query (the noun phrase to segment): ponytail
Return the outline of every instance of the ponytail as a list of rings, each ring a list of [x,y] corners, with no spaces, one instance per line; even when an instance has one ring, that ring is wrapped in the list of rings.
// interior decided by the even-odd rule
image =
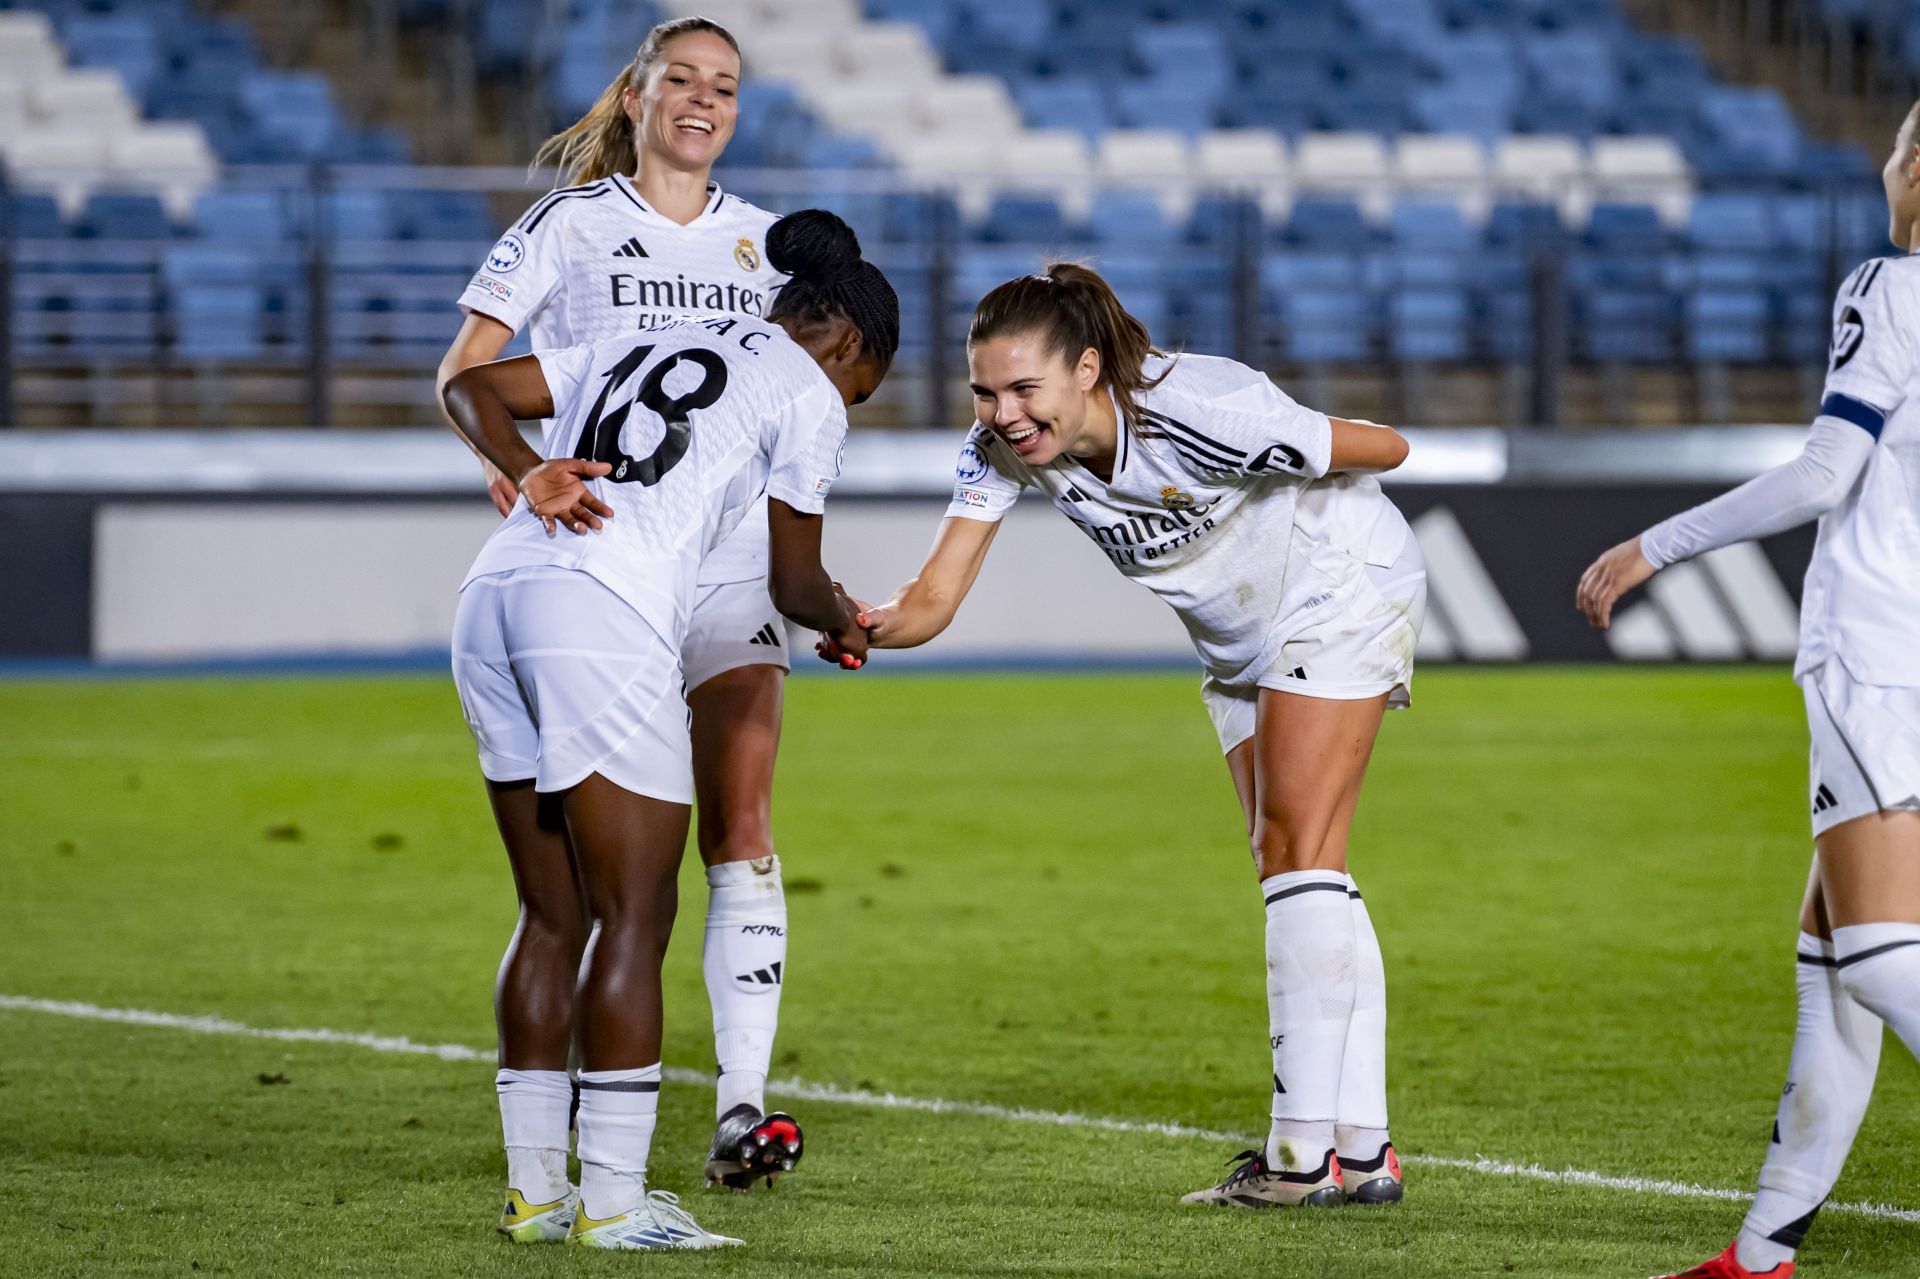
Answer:
[[[556,186],[590,183],[615,174],[633,175],[638,165],[634,123],[622,106],[624,90],[643,88],[648,73],[670,39],[693,32],[708,32],[721,38],[739,55],[739,45],[731,33],[719,23],[703,17],[687,17],[664,22],[653,27],[635,54],[634,59],[617,75],[580,120],[548,138],[536,151],[529,172],[551,162],[560,171]]]
[[[1009,280],[989,292],[976,307],[968,337],[969,346],[1006,334],[1034,333],[1042,335],[1047,346],[1071,366],[1090,347],[1098,353],[1100,364],[1099,383],[1110,391],[1125,423],[1137,427],[1140,412],[1136,396],[1158,385],[1168,373],[1148,378],[1143,367],[1148,357],[1168,354],[1153,346],[1147,327],[1126,310],[1108,282],[1091,268],[1076,263],[1049,263],[1044,273]]]

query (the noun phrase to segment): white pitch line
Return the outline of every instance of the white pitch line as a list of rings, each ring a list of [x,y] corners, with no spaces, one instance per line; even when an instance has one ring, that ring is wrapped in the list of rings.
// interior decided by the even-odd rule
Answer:
[[[431,1057],[447,1061],[493,1063],[495,1051],[458,1044],[427,1044],[404,1037],[321,1029],[257,1027],[215,1016],[190,1016],[146,1010],[109,1008],[89,1003],[0,995],[0,1010],[33,1012],[79,1019],[289,1043],[312,1043],[356,1047],[382,1053]],[[1176,1123],[1132,1120],[949,1099],[912,1097],[789,1079],[769,1081],[769,1091],[804,1100],[932,1114],[960,1114],[1005,1121],[1253,1145],[1248,1136]],[[1407,1164],[1598,1189],[1745,1203],[1749,1192],[1684,1182],[1521,1164],[1481,1157],[1406,1156]],[[1920,1224],[1920,1210],[1867,1202],[1829,1202],[1824,1210]],[[662,1072],[667,1081],[711,1087],[709,1073],[669,1066]]]

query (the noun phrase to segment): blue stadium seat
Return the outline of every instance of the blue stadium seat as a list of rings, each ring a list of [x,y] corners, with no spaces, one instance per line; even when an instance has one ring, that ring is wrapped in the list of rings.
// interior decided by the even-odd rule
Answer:
[[[1167,221],[1156,198],[1144,192],[1124,191],[1102,191],[1094,197],[1086,221],[1087,231],[1094,243],[1106,247],[1130,248],[1142,252],[1156,252],[1173,243],[1177,235],[1176,228]]]
[[[1033,49],[1042,44],[1052,26],[1053,14],[1050,6],[1027,0],[966,0],[962,13],[983,29],[1003,37],[1018,48]]]
[[[1739,88],[1716,86],[1708,88],[1701,97],[1701,117],[1736,163],[1765,172],[1782,173],[1791,172],[1800,152],[1802,133],[1779,91],[1768,88]]]
[[[1014,92],[1025,122],[1029,127],[1071,129],[1094,141],[1112,126],[1107,94],[1101,86],[1084,77],[1064,77],[1057,79],[1035,79],[1016,84]]]
[[[1256,203],[1239,197],[1210,194],[1201,196],[1195,203],[1186,228],[1186,239],[1190,244],[1218,248],[1231,247],[1242,234],[1251,235],[1251,243],[1258,243],[1263,231],[1260,209]]]
[[[1657,254],[1669,248],[1669,238],[1656,209],[1648,205],[1613,203],[1601,203],[1594,206],[1589,217],[1586,234],[1587,241],[1592,245],[1618,253]]]
[[[1523,57],[1538,83],[1551,87],[1556,94],[1577,100],[1596,112],[1606,110],[1618,93],[1621,79],[1610,42],[1594,35],[1580,32],[1529,35],[1522,43]]]
[[[109,68],[118,71],[135,100],[144,98],[162,70],[165,59],[161,38],[152,15],[117,12],[79,14],[68,20],[61,35],[71,60],[79,65]]]
[[[1600,288],[1583,294],[1578,309],[1586,354],[1593,359],[1606,362],[1664,362],[1674,356],[1673,333],[1674,312],[1670,297],[1659,289],[1624,289]]]
[[[1409,107],[1404,97],[1364,92],[1353,93],[1343,90],[1325,94],[1315,118],[1317,127],[1324,130],[1377,133],[1390,136],[1399,134],[1409,126]]]
[[[1774,217],[1775,202],[1765,197],[1741,194],[1708,194],[1696,198],[1691,209],[1688,236],[1694,246],[1705,249],[1767,251],[1779,244],[1781,239]]]
[[[1712,288],[1693,291],[1684,298],[1687,355],[1693,360],[1707,362],[1758,363],[1766,360],[1770,353],[1768,333],[1770,316],[1767,294],[1757,289]]]
[[[1395,292],[1389,296],[1387,333],[1389,354],[1397,361],[1458,361],[1467,358],[1471,348],[1469,307],[1464,291],[1441,289],[1415,289]]]
[[[1468,223],[1457,205],[1449,201],[1408,200],[1396,203],[1390,212],[1389,227],[1395,244],[1402,249],[1417,249],[1435,252],[1469,253],[1480,246],[1482,231]]]
[[[337,241],[380,241],[398,238],[398,228],[385,192],[377,190],[348,189],[329,192],[325,198],[326,227],[332,238]]]
[[[986,244],[1025,244],[1057,246],[1069,240],[1067,226],[1058,203],[1050,198],[1027,195],[1003,195],[993,200],[979,228],[978,239]]]
[[[24,193],[8,196],[8,240],[17,240],[65,238],[69,230],[53,196],[34,193]]]
[[[1489,243],[1519,250],[1556,249],[1568,239],[1568,232],[1559,210],[1552,205],[1521,202],[1502,202],[1495,205],[1490,214],[1486,232]]]
[[[1285,243],[1320,249],[1363,249],[1375,243],[1379,238],[1356,204],[1348,200],[1324,199],[1303,199],[1296,202],[1285,225],[1274,229]]]
[[[266,292],[260,283],[261,263],[250,251],[210,245],[170,248],[163,262],[163,279],[167,288],[176,356],[190,360],[253,360],[266,354]]]
[[[1355,253],[1334,251],[1274,252],[1263,257],[1260,267],[1262,288],[1280,292],[1317,290],[1342,290],[1360,293],[1367,290],[1366,272],[1361,257]]]
[[[951,232],[958,222],[958,215],[950,200],[929,193],[915,192],[889,192],[882,196],[879,228],[881,239],[887,243],[927,244]]]
[[[1307,363],[1368,361],[1374,357],[1374,334],[1378,324],[1377,305],[1371,295],[1351,290],[1301,290],[1288,291],[1271,300],[1271,313],[1278,324],[1284,358]]]
[[[194,228],[206,240],[225,243],[282,242],[295,238],[296,223],[284,197],[274,191],[214,189],[200,196],[195,205]]]
[[[1190,88],[1180,83],[1136,78],[1114,84],[1111,98],[1113,118],[1122,128],[1167,129],[1188,134],[1197,134],[1215,127],[1217,122],[1213,97],[1197,97]]]
[[[1424,131],[1461,133],[1484,139],[1491,139],[1513,131],[1513,97],[1510,88],[1497,81],[1486,86],[1463,81],[1417,87],[1410,96],[1411,116],[1416,125]]]
[[[98,193],[89,198],[79,220],[77,230],[84,237],[100,239],[133,240],[155,240],[172,238],[174,229],[158,199],[152,195],[131,193]]]
[[[1138,65],[1145,69],[1148,78],[1163,89],[1184,89],[1191,97],[1211,101],[1226,88],[1233,77],[1233,67],[1220,29],[1212,24],[1185,22],[1139,28],[1133,50]]]

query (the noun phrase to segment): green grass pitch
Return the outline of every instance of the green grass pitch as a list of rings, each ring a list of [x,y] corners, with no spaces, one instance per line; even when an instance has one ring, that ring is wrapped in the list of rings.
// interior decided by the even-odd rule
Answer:
[[[1416,710],[1388,717],[1357,826],[1354,856],[1388,959],[1394,1134],[1409,1163],[1409,1200],[1398,1209],[1252,1214],[1177,1209],[1176,1196],[1218,1178],[1237,1145],[1203,1139],[823,1102],[794,1103],[811,1139],[807,1163],[773,1193],[723,1197],[698,1185],[713,1100],[701,1086],[669,1085],[652,1162],[654,1184],[680,1192],[704,1223],[750,1242],[729,1255],[619,1256],[509,1247],[491,1233],[503,1172],[489,1066],[334,1045],[271,1042],[0,1009],[0,1275],[540,1275],[654,1271],[773,1275],[1636,1276],[1706,1257],[1733,1236],[1739,1203],[1526,1179],[1418,1161],[1485,1158],[1746,1190],[1762,1155],[1790,1039],[1795,906],[1808,864],[1804,724],[1784,670],[1446,670],[1421,675]],[[1261,909],[1229,785],[1190,676],[811,678],[793,683],[776,811],[794,931],[776,1074],[843,1088],[1262,1132],[1267,1084]],[[492,975],[512,917],[510,887],[448,680],[417,677],[0,683],[0,994],[486,1047]],[[1889,1038],[1876,1100],[1835,1199],[1920,1207],[1909,1155],[1920,1143],[1920,1070]],[[1920,1275],[1920,1223],[1830,1210],[1803,1253],[1803,1276]],[[667,1062],[706,1071],[712,1056],[698,962],[705,890],[690,859],[668,979]]]

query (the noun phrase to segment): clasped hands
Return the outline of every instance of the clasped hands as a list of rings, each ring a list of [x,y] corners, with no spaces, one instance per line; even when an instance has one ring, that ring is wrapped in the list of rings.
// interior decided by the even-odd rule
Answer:
[[[847,594],[837,581],[834,586],[851,611],[851,623],[838,632],[821,632],[814,649],[821,660],[838,665],[846,670],[858,670],[865,664],[869,648],[883,635],[893,611],[885,606],[875,607]]]

